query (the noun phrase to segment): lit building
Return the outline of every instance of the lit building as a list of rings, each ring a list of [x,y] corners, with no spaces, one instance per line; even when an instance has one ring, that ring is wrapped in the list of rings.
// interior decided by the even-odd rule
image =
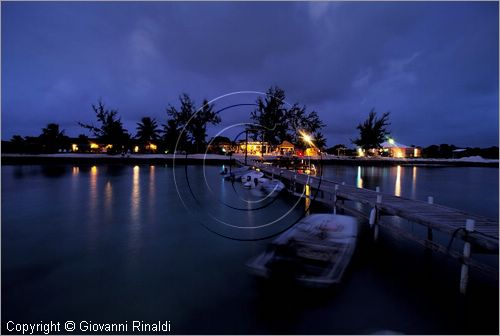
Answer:
[[[267,142],[252,141],[248,141],[248,143],[247,144],[245,141],[241,141],[239,145],[238,150],[241,154],[246,152],[250,155],[262,155],[262,153],[267,154],[269,150],[269,146]],[[248,144],[248,151],[246,148]]]
[[[278,152],[281,154],[293,153],[295,149],[295,146],[291,143],[290,142],[285,140],[278,146]]]
[[[320,150],[314,147],[309,147],[304,150],[304,156],[319,156],[320,154]]]
[[[393,139],[389,139],[381,144],[382,148],[382,152],[389,156],[396,158],[402,158],[421,157],[421,149],[417,147],[408,146],[400,143],[395,142]]]

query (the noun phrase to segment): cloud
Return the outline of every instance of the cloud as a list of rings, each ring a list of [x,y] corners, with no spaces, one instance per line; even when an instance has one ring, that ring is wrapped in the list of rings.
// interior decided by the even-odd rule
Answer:
[[[8,139],[14,132],[27,134],[36,132],[47,123],[60,120],[68,125],[68,133],[80,133],[75,121],[94,118],[90,106],[100,98],[119,111],[126,125],[133,129],[137,120],[147,115],[164,121],[168,103],[177,104],[178,94],[189,92],[197,102],[229,92],[241,90],[265,91],[271,84],[284,87],[289,101],[304,104],[318,112],[328,125],[329,145],[356,137],[355,127],[373,107],[380,112],[391,110],[392,132],[404,142],[425,145],[435,142],[463,142],[462,134],[468,134],[465,145],[489,145],[498,143],[498,3],[355,2],[239,3],[234,2],[188,3],[169,2],[125,3],[57,3],[4,3],[2,10],[2,135]],[[245,121],[248,116],[243,110],[233,111],[229,119]]]

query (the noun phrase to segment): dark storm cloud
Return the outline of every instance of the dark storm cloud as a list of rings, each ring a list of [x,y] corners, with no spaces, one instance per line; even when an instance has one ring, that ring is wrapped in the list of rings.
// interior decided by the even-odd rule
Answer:
[[[233,91],[244,90],[264,91],[271,85],[283,86],[290,102],[299,102],[318,112],[328,125],[325,131],[331,145],[341,142],[348,144],[356,135],[355,127],[374,106],[378,112],[391,111],[392,133],[399,142],[420,145],[445,142],[459,145],[486,146],[498,143],[498,3],[328,3],[226,3],[117,3],[2,3],[2,139],[8,139],[14,134],[38,134],[46,122],[59,122],[72,136],[82,132],[76,124],[76,120],[91,121],[93,116],[89,106],[101,98],[111,107],[118,108],[129,130],[134,131],[136,121],[146,114],[164,121],[167,103],[177,104],[178,93],[188,92],[199,102]],[[246,120],[247,109],[240,108],[224,113],[226,123]]]

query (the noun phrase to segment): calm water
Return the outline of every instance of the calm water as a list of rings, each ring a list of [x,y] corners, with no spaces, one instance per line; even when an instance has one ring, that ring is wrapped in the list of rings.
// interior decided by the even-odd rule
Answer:
[[[174,171],[171,167],[142,165],[134,166],[2,166],[2,329],[5,333],[5,322],[88,320],[108,323],[141,320],[152,322],[170,320],[173,333],[373,333],[384,329],[404,333],[498,333],[498,282],[472,271],[468,295],[464,297],[458,294],[460,264],[439,255],[430,256],[412,242],[398,240],[382,230],[379,242],[373,242],[369,230],[363,225],[356,253],[342,284],[327,291],[318,291],[258,280],[247,272],[245,263],[264,249],[269,239],[257,240],[284,229],[301,217],[304,211],[304,203],[290,196],[272,200],[261,194],[221,180],[218,167],[179,167]],[[382,191],[422,200],[434,195],[435,202],[490,217],[498,218],[498,168],[373,167],[327,166],[324,171],[324,177],[368,188],[381,187]],[[483,256],[488,263],[498,264],[498,257]]]

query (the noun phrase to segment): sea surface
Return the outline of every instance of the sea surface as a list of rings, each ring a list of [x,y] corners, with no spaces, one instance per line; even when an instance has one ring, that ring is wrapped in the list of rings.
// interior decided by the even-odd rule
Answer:
[[[306,213],[332,211],[326,207],[305,204],[303,199],[284,194],[274,199],[257,190],[244,190],[240,184],[222,180],[219,166],[109,165],[4,165],[1,173],[2,209],[1,253],[2,269],[1,295],[2,332],[7,332],[6,323],[89,321],[96,323],[121,323],[139,320],[146,322],[170,321],[171,333],[236,334],[242,333],[363,334],[391,332],[409,334],[499,334],[498,280],[471,270],[467,295],[459,295],[460,263],[445,256],[430,253],[415,243],[397,238],[382,229],[378,240],[374,241],[369,226],[362,222],[356,253],[341,284],[327,290],[309,289],[290,284],[258,279],[248,272],[246,263],[265,249],[272,237],[295,223]],[[404,166],[392,167],[329,166],[322,168],[322,177],[360,187],[376,189],[408,198],[423,200],[432,195],[434,202],[498,220],[499,210],[498,168]],[[479,255],[482,261],[498,267],[498,255]],[[418,234],[423,230],[419,225],[393,218]],[[438,235],[437,239],[446,245],[448,237]]]

